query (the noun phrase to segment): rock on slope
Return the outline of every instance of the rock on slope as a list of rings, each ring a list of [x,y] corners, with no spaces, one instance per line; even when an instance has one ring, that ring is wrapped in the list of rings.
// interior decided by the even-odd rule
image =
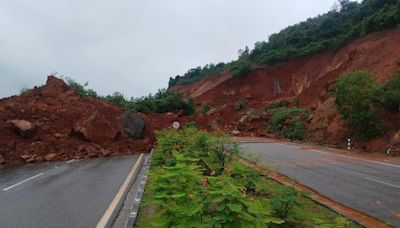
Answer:
[[[37,88],[20,96],[16,96],[0,100],[0,163],[21,161],[32,162],[39,161],[103,156],[136,153],[150,150],[152,139],[150,126],[144,133],[144,118],[139,114],[127,114],[121,108],[101,100],[89,98],[82,98],[78,95],[61,80],[53,76],[49,76],[45,86]]]

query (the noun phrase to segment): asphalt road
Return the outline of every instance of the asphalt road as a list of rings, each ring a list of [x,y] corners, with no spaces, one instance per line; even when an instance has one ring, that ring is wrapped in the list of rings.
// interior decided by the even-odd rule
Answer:
[[[348,154],[329,152],[320,149],[316,150],[312,149],[303,149],[304,145],[272,143],[243,143],[242,147],[245,154],[258,157],[262,163],[270,168],[291,178],[342,204],[363,212],[400,228],[400,163],[394,162],[389,162],[373,159],[358,157]]]
[[[19,166],[0,166],[0,227],[15,228],[34,227],[66,227],[70,228],[79,227],[86,228],[91,227],[95,227],[111,202],[138,158],[138,155],[126,156],[80,160],[35,164],[31,164]]]

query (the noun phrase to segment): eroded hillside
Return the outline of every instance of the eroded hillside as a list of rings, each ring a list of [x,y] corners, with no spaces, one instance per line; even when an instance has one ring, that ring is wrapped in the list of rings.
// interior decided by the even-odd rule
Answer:
[[[347,144],[347,137],[353,138],[354,135],[345,122],[339,118],[333,99],[330,94],[330,88],[335,82],[339,76],[346,72],[352,72],[362,70],[367,71],[374,76],[378,83],[386,83],[400,67],[400,57],[398,53],[400,49],[400,33],[399,29],[395,29],[368,35],[362,38],[349,42],[337,51],[327,50],[308,57],[298,58],[269,67],[260,67],[240,77],[233,77],[226,71],[217,76],[210,76],[192,84],[175,86],[169,89],[192,97],[197,101],[209,107],[212,110],[205,115],[209,118],[208,128],[219,128],[232,131],[236,134],[262,136],[266,135],[266,124],[270,118],[269,114],[262,111],[266,105],[282,100],[287,100],[291,102],[291,106],[298,106],[312,110],[312,115],[308,120],[308,132],[306,140],[310,141],[336,145],[343,147]],[[400,120],[398,113],[388,112],[383,112],[382,115],[389,126],[388,132],[382,137],[371,140],[354,139],[354,143],[357,148],[367,151],[375,151],[384,152],[390,147],[396,147]],[[239,101],[247,104],[245,109],[235,110],[235,106]],[[281,92],[274,98],[274,86],[278,82]]]

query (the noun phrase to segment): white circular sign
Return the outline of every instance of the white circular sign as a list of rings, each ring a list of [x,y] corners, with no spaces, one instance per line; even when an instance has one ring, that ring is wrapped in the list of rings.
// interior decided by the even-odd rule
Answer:
[[[174,129],[178,129],[180,127],[180,123],[178,121],[174,121],[172,125],[172,126]]]

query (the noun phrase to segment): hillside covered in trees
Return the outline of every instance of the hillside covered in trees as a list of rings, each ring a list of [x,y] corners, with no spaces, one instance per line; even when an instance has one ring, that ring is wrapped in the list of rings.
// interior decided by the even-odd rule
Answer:
[[[237,60],[228,63],[208,64],[203,67],[199,67],[191,69],[182,76],[171,77],[169,81],[169,87],[180,85],[189,84],[200,80],[206,76],[213,75],[217,75],[224,71],[230,71],[234,77],[240,76],[246,74],[253,68],[260,66],[272,65],[298,57],[310,55],[326,49],[336,50],[341,47],[349,40],[363,36],[369,33],[380,31],[400,25],[400,1],[396,0],[365,0],[360,3],[347,0],[340,0],[338,5],[327,13],[286,28],[279,32],[270,36],[267,42],[264,41],[255,43],[254,47],[251,51],[247,46],[244,50],[239,50],[239,56]]]

